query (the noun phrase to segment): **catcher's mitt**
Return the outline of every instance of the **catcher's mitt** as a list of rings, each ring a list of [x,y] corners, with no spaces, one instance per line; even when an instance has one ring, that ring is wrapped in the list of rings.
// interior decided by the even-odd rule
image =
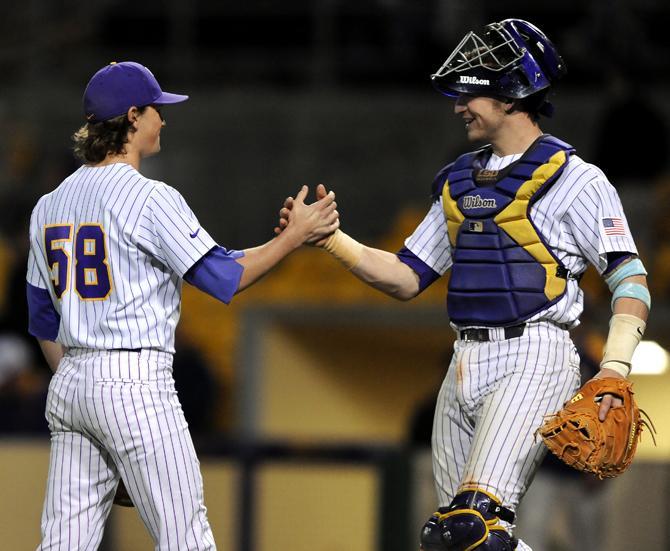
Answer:
[[[550,451],[568,465],[582,471],[593,473],[599,478],[614,477],[625,471],[632,461],[643,426],[649,427],[653,439],[655,430],[646,413],[638,408],[633,396],[632,386],[630,382],[624,379],[612,378],[589,379],[559,412],[545,420],[544,424],[537,431]],[[598,418],[601,398],[606,394],[611,394],[623,400],[622,406],[610,408],[605,421],[601,422]],[[645,414],[646,420],[641,418],[640,413]]]

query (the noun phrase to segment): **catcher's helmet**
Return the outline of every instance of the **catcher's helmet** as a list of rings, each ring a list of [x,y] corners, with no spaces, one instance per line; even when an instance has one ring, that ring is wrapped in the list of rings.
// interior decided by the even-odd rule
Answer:
[[[436,73],[431,76],[434,86],[441,92],[450,97],[458,97],[460,93],[479,95],[490,95],[512,99],[521,99],[548,88],[566,73],[565,65],[556,48],[543,32],[530,23],[519,19],[507,19],[486,25],[483,33],[469,32],[459,44]]]

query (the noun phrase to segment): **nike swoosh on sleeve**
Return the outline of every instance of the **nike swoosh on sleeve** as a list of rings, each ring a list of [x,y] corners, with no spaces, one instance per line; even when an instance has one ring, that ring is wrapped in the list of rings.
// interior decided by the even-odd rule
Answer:
[[[196,238],[200,230],[200,228],[197,229],[197,230],[192,233],[189,234],[191,238]]]

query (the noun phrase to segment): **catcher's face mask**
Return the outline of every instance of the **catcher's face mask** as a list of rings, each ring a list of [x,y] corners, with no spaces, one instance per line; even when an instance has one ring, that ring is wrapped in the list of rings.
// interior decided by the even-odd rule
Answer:
[[[547,88],[565,73],[565,66],[558,52],[549,40],[538,28],[527,22],[516,19],[510,19],[497,23],[492,23],[486,26],[483,33],[468,32],[437,72],[431,76],[434,86],[442,93],[450,97],[457,97],[461,94],[489,95],[513,99],[521,99]]]

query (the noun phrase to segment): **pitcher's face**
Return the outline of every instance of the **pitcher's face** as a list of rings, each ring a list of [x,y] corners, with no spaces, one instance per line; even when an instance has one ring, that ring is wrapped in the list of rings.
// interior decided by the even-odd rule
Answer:
[[[135,122],[136,131],[132,138],[133,144],[136,147],[142,158],[157,154],[160,150],[160,135],[161,129],[165,126],[165,122],[160,112],[160,107],[151,105],[147,107],[142,113],[137,113],[137,118]]]

